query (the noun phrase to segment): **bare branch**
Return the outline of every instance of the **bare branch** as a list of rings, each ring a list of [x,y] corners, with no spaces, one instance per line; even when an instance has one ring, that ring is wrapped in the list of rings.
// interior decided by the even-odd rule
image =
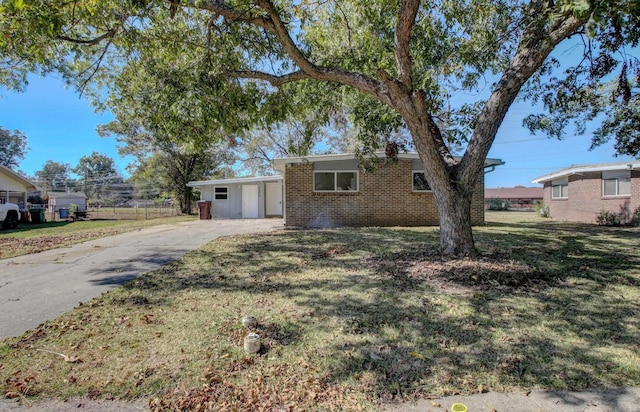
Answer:
[[[396,62],[400,78],[406,89],[411,91],[412,87],[412,73],[410,49],[409,44],[412,31],[419,8],[420,0],[403,0],[400,11],[396,28],[395,37],[395,50]]]
[[[63,41],[67,41],[73,43],[85,45],[95,45],[101,42],[106,39],[114,37],[117,31],[117,28],[114,28],[99,36],[95,38],[86,40],[73,38],[63,35],[57,35],[56,38]]]

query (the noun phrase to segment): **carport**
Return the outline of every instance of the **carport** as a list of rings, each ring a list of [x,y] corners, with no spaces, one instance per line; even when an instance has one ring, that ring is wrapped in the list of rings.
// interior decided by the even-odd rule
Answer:
[[[22,210],[26,210],[28,192],[37,191],[38,189],[34,183],[3,165],[0,165],[0,198],[3,203],[14,203],[19,205]]]

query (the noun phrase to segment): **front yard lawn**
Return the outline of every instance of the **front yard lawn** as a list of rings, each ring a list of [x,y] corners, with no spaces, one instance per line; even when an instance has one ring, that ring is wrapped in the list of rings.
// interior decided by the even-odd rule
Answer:
[[[4,259],[61,247],[66,247],[77,243],[139,229],[150,226],[193,220],[194,216],[178,216],[145,220],[107,220],[85,221],[61,221],[36,224],[26,223],[21,223],[17,230],[0,230],[0,259]]]
[[[513,214],[509,223],[491,223],[474,231],[483,259],[446,261],[437,258],[438,228],[382,228],[285,231],[220,239],[168,265],[94,299],[20,337],[0,340],[0,382],[4,396],[31,398],[76,396],[131,398],[147,396],[155,410],[376,410],[379,402],[390,399],[544,388],[579,390],[592,387],[640,385],[640,266],[638,230],[566,224]],[[244,355],[242,316],[256,315],[263,348],[255,358]]]

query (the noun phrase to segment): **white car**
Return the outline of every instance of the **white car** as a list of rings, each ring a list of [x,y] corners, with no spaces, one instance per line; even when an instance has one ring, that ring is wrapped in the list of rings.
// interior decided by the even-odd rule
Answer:
[[[19,220],[20,213],[18,205],[11,203],[2,203],[0,206],[0,222],[2,222],[2,227],[5,229],[13,229],[17,228]]]

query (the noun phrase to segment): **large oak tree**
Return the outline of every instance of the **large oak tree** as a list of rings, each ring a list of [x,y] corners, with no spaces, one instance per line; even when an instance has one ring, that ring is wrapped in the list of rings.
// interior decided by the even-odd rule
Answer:
[[[303,85],[304,92],[319,97],[305,103],[311,107],[320,102],[347,106],[364,143],[375,146],[375,136],[388,135],[400,128],[407,129],[424,165],[426,176],[433,190],[439,214],[442,252],[448,255],[476,255],[470,220],[471,197],[502,119],[518,96],[544,96],[548,108],[557,102],[570,110],[554,124],[547,118],[530,119],[530,126],[555,131],[583,109],[578,104],[582,92],[618,78],[620,84],[633,84],[634,59],[624,52],[626,47],[636,47],[640,31],[638,2],[629,0],[537,0],[527,1],[505,0],[179,0],[103,0],[84,1],[4,0],[0,14],[0,79],[19,88],[25,72],[57,70],[82,87],[93,79],[99,87],[109,82],[101,73],[115,73],[162,41],[162,53],[188,54],[206,81],[226,79],[219,92],[223,94],[231,83],[241,89],[225,96],[229,102],[242,101],[241,97],[267,91],[260,104],[268,103],[268,93]],[[585,38],[584,59],[558,77],[570,79],[569,83],[557,82],[555,60],[549,57],[559,44],[575,35]],[[452,105],[451,97],[462,91],[479,98],[457,106]],[[255,116],[227,118],[231,122],[254,123]],[[464,151],[459,160],[454,157],[450,147],[462,144]],[[588,109],[599,113],[607,109],[607,105],[590,105]],[[625,108],[635,94],[623,90]],[[547,84],[556,84],[564,88],[544,89]],[[477,91],[484,88],[491,90],[485,96]],[[272,114],[261,113],[266,123]]]

